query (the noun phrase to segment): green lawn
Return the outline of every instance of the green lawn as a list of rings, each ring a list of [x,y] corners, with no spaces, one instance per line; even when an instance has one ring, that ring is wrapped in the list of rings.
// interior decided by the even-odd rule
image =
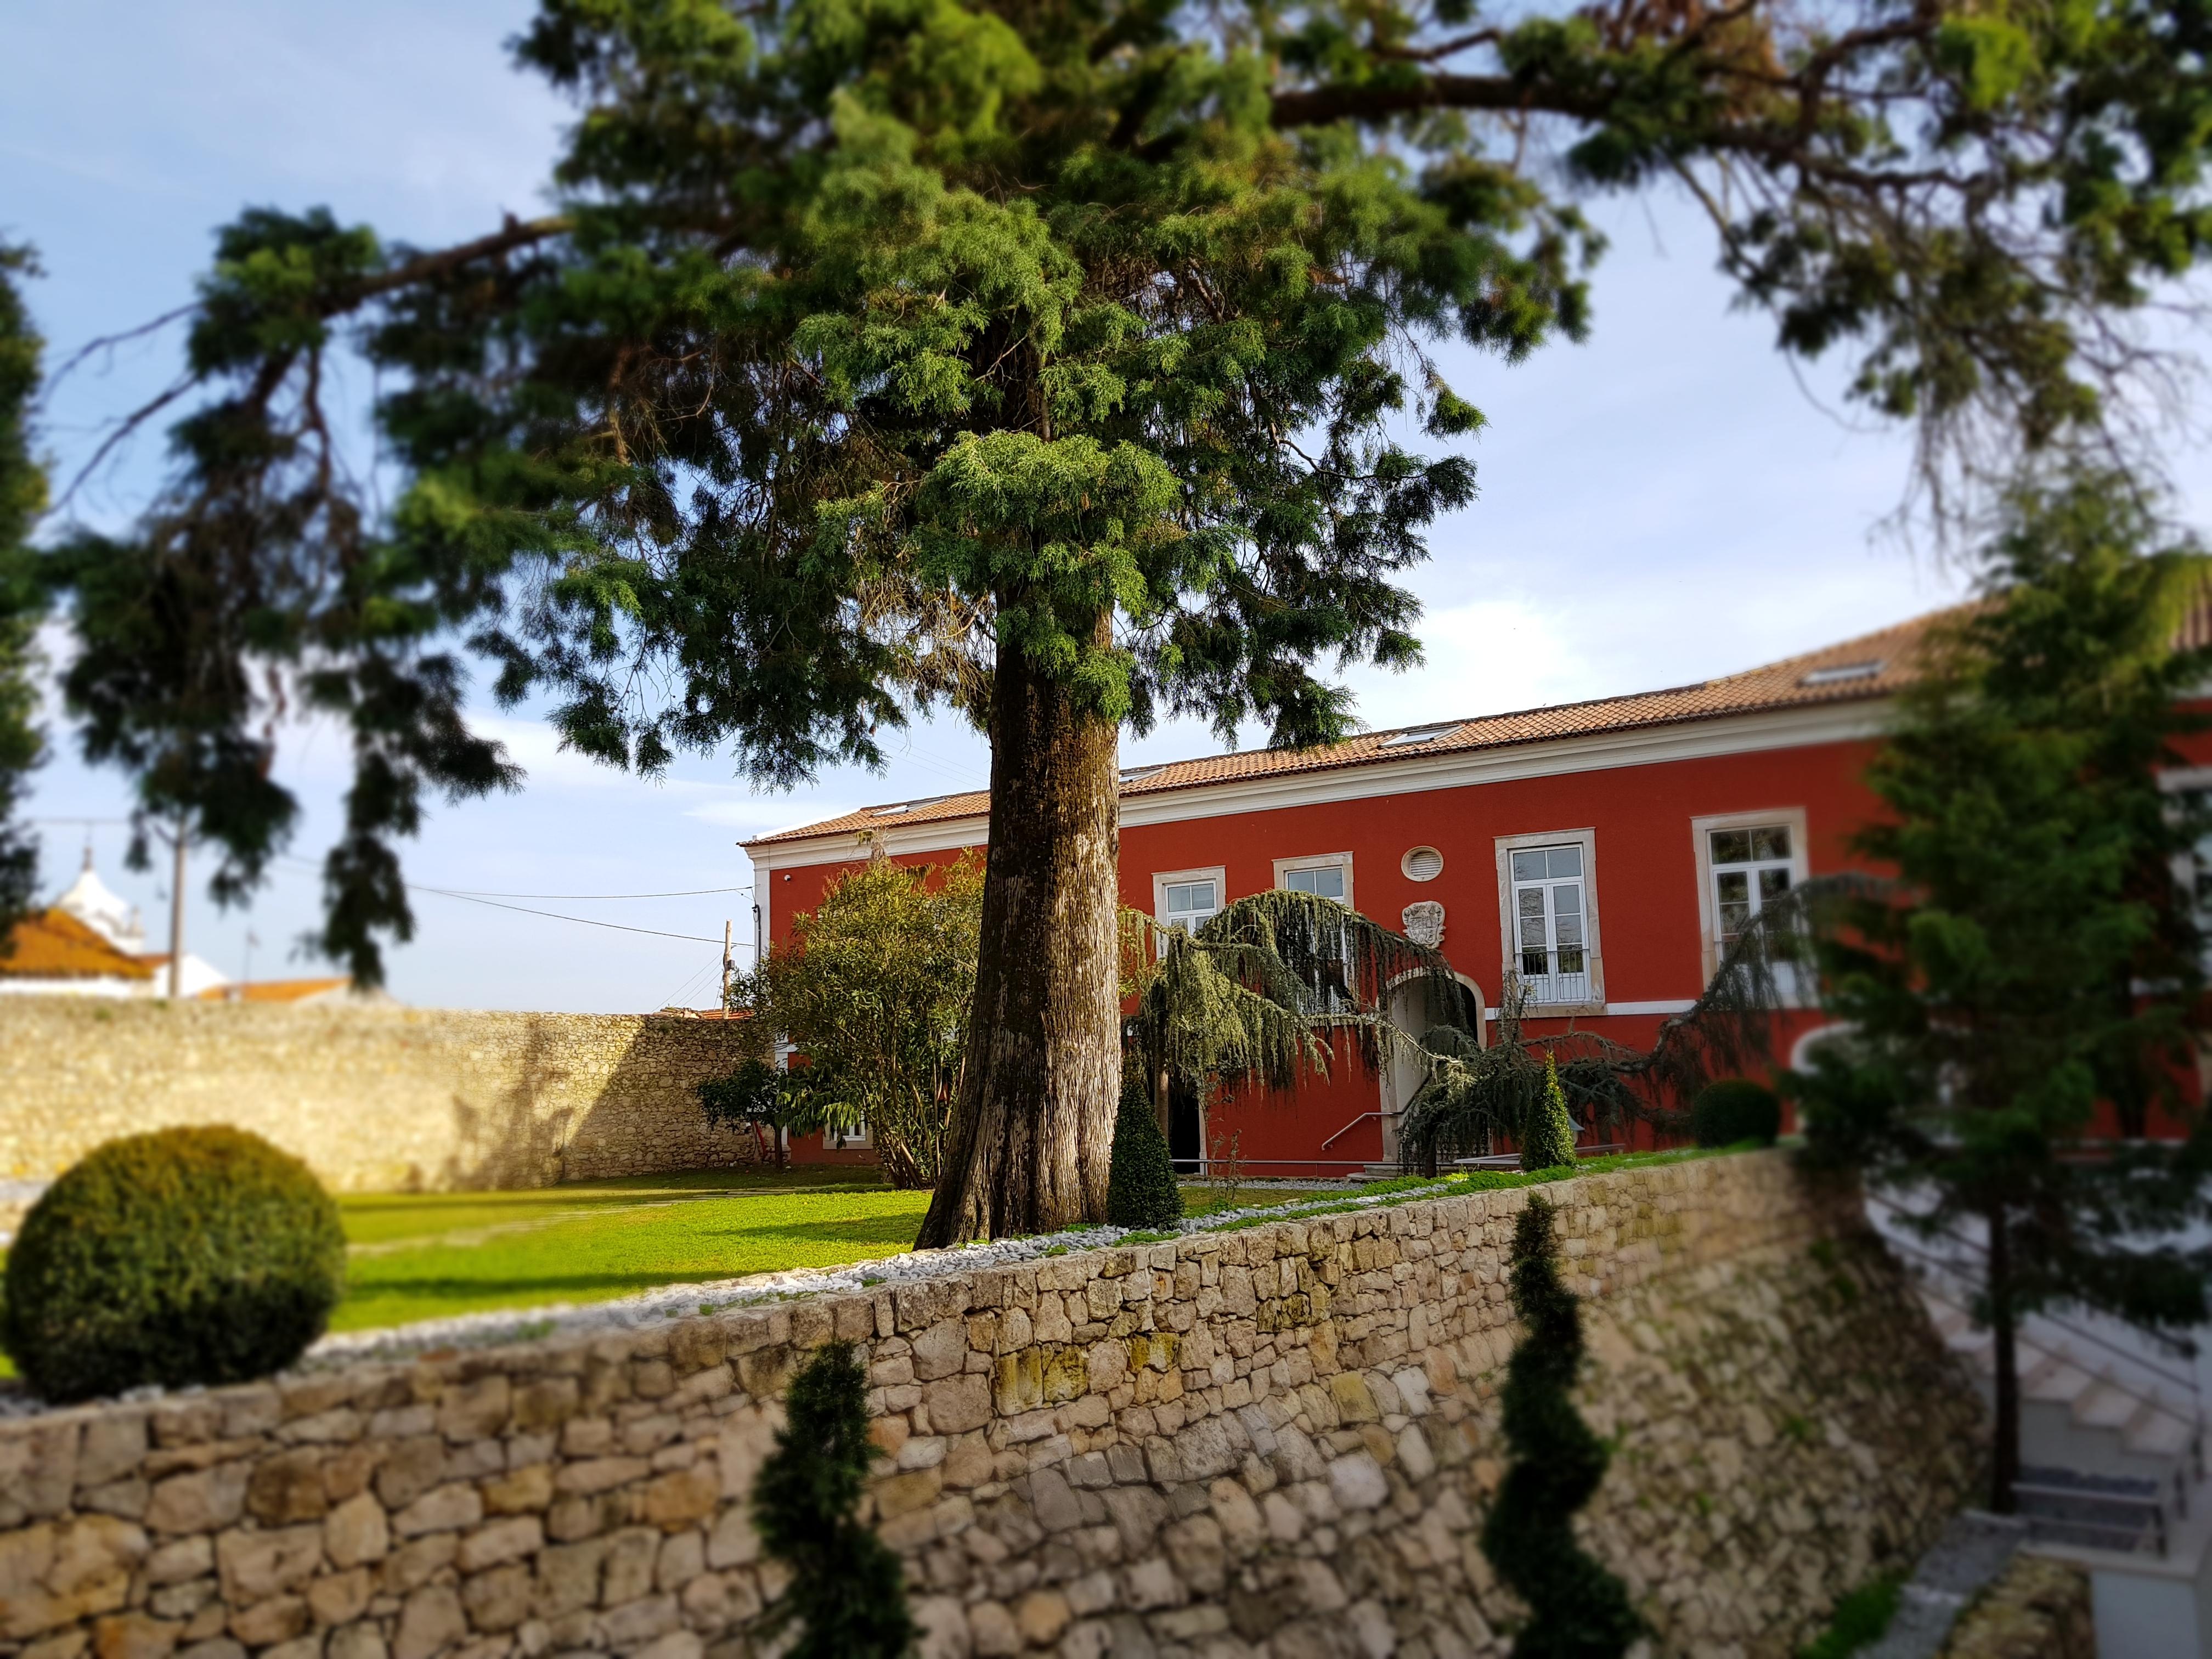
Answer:
[[[607,1300],[673,1284],[708,1282],[789,1268],[834,1267],[896,1255],[909,1248],[928,1203],[927,1193],[890,1190],[866,1170],[814,1167],[771,1176],[720,1170],[583,1183],[531,1191],[342,1196],[338,1200],[350,1247],[347,1294],[331,1322],[336,1331],[374,1329],[468,1312]],[[1220,1209],[1327,1200],[1328,1194],[1249,1183],[1233,1195],[1207,1185],[1184,1188],[1185,1213],[1200,1217]],[[1537,1178],[1510,1171],[1460,1177],[1447,1187],[1409,1179],[1368,1187],[1402,1203],[1451,1191],[1523,1185]],[[1591,1171],[1708,1153],[1676,1152],[1595,1160]],[[13,1371],[0,1355],[0,1377]],[[1328,1207],[1349,1206],[1349,1194]]]
[[[674,1283],[712,1281],[778,1269],[835,1266],[896,1254],[909,1248],[928,1201],[927,1193],[895,1191],[842,1170],[770,1176],[716,1172],[587,1183],[527,1192],[345,1196],[339,1200],[352,1249],[347,1295],[331,1320],[334,1330],[373,1328],[484,1310],[605,1300]]]

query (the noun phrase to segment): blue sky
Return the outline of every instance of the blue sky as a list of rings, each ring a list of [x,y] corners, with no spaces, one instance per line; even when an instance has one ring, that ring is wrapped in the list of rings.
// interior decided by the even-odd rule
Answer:
[[[1946,602],[1962,586],[1958,573],[1872,533],[1906,484],[1907,437],[1835,418],[1832,374],[1792,377],[1763,318],[1735,311],[1705,229],[1680,203],[1663,198],[1594,204],[1613,246],[1596,271],[1592,341],[1548,348],[1516,368],[1459,349],[1441,353],[1449,376],[1492,420],[1473,444],[1481,497],[1438,527],[1414,586],[1427,605],[1428,666],[1403,677],[1353,673],[1365,719],[1380,726],[1686,683],[1843,638]],[[528,0],[368,0],[344,9],[222,0],[182,7],[77,0],[69,6],[18,9],[9,22],[11,87],[0,116],[0,234],[39,246],[48,273],[30,296],[56,359],[94,336],[147,320],[187,300],[215,227],[246,205],[328,206],[395,240],[436,246],[534,210],[566,107],[507,64],[502,42],[527,20]],[[653,785],[561,753],[541,722],[484,702],[482,718],[531,773],[523,794],[440,810],[407,856],[412,881],[502,894],[601,895],[739,887],[751,879],[738,838],[863,805],[980,786],[987,764],[979,739],[956,724],[917,727],[883,775],[841,769],[792,796],[757,796],[724,763],[689,758]],[[617,1012],[710,1002],[723,919],[747,933],[748,892],[652,900],[512,902],[690,937],[624,933],[422,895],[416,941],[390,956],[392,990],[417,1005]],[[295,846],[250,912],[218,913],[195,884],[187,944],[236,975],[252,932],[254,976],[319,971],[292,944],[312,921],[345,757],[334,731],[288,732],[278,764],[308,809]],[[159,878],[122,871],[123,830],[65,821],[118,817],[128,807],[120,779],[85,769],[59,716],[31,811],[46,820],[47,885],[67,881],[89,832],[108,879],[166,929]],[[162,385],[179,362],[173,331],[88,365],[54,400],[46,440],[66,476],[97,441],[99,423]],[[119,520],[159,476],[159,442],[142,443],[76,504],[94,523]],[[1176,758],[1216,747],[1205,731],[1181,726],[1126,746],[1130,758]]]

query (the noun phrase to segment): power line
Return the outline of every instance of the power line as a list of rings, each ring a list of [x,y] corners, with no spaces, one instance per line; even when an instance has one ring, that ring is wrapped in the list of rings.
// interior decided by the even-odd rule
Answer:
[[[424,888],[420,890],[438,892],[451,896],[505,899],[530,899],[572,902],[633,901],[746,892],[753,890],[750,883],[744,886],[666,892],[609,895],[585,895],[504,892],[489,890],[453,890]]]
[[[505,903],[462,892],[404,884],[410,890],[462,900],[505,910],[618,931],[718,945],[722,942],[718,939],[649,929],[592,919],[574,917]]]
[[[722,941],[708,936],[691,935],[611,922],[596,919],[574,917],[503,902],[471,891],[443,889],[403,882],[402,885],[410,891],[448,897],[509,911],[617,931],[719,945]],[[287,857],[281,861],[305,869],[315,869],[307,861]],[[747,890],[738,889],[710,890]]]

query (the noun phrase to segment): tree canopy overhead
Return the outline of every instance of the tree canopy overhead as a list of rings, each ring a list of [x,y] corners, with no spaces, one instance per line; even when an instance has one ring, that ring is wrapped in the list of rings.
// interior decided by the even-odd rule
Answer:
[[[1101,1206],[1112,1119],[1115,736],[1173,712],[1299,745],[1340,736],[1352,719],[1337,666],[1414,662],[1417,605],[1401,582],[1433,519],[1472,498],[1474,470],[1455,447],[1482,419],[1428,355],[1450,337],[1513,358],[1588,324],[1578,191],[1677,179],[1707,206],[1744,296],[1774,311],[1786,350],[1852,352],[1859,397],[1922,429],[1926,477],[1955,481],[1990,450],[2094,441],[2130,355],[2120,319],[2200,255],[2206,96],[2199,12],[2128,1],[1611,5],[1491,17],[1466,0],[1180,7],[1150,0],[545,0],[514,52],[577,101],[547,215],[441,251],[400,247],[325,211],[250,211],[224,229],[191,321],[185,374],[145,418],[176,408],[174,483],[129,535],[70,538],[48,562],[80,635],[65,686],[92,754],[133,769],[146,807],[219,844],[222,891],[250,886],[297,816],[270,768],[274,720],[304,707],[349,726],[356,765],[343,837],[327,855],[325,949],[374,982],[382,940],[412,929],[393,842],[418,828],[426,799],[513,787],[517,770],[463,718],[468,657],[489,662],[501,698],[547,697],[571,746],[651,773],[681,750],[726,750],[753,777],[791,785],[832,762],[878,762],[882,730],[948,705],[991,733],[994,824],[969,1083],[951,1158],[1050,1168],[1002,1214],[959,1199],[933,1230],[1055,1224]],[[352,349],[377,366],[380,441],[401,486],[386,511],[344,462],[326,392],[333,354]],[[983,1152],[1049,1098],[1078,1103],[1027,1149]]]

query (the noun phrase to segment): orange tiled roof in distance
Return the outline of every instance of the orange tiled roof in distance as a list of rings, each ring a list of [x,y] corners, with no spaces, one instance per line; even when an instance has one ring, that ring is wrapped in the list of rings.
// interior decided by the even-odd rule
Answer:
[[[9,936],[13,950],[0,957],[0,978],[85,979],[112,978],[141,982],[152,980],[155,971],[143,959],[119,950],[95,930],[70,913],[54,908],[19,921]]]
[[[1123,799],[1213,783],[1340,769],[1780,709],[1869,701],[1893,694],[1912,678],[1923,636],[1941,611],[1745,672],[1686,686],[1488,716],[1359,734],[1340,743],[1305,750],[1253,749],[1130,769],[1121,785]],[[744,842],[745,848],[771,846],[817,837],[985,816],[988,806],[988,791],[974,791],[886,807],[878,806]],[[1434,733],[1415,745],[1393,742],[1415,733]]]
[[[198,994],[197,1000],[219,1002],[290,1003],[346,988],[351,983],[347,976],[254,981],[211,987]]]

